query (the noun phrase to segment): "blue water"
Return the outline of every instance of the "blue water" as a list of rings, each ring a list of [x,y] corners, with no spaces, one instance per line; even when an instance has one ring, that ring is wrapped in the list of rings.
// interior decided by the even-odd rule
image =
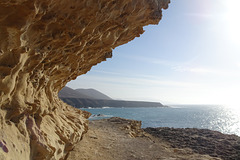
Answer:
[[[142,121],[142,128],[151,127],[163,127],[186,128],[201,128],[214,130],[219,131],[223,133],[230,134],[235,134],[240,136],[240,110],[227,108],[228,107],[200,105],[196,106],[184,105],[179,106],[173,106],[170,108],[104,108],[82,109],[90,112],[94,115],[99,114],[103,114],[103,117],[90,117],[90,120],[99,119],[99,118],[120,117],[130,119],[138,120]]]

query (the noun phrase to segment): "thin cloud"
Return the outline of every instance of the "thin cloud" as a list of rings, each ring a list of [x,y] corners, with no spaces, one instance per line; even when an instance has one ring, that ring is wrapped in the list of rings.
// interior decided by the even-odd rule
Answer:
[[[175,66],[177,67],[173,67],[173,70],[181,72],[186,72],[201,73],[216,73],[218,72],[207,68],[195,67],[189,67]]]
[[[206,12],[206,14],[200,13],[187,13],[183,15],[188,16],[194,17],[205,18],[214,18],[215,15],[211,14],[207,14]]]
[[[115,75],[123,75],[121,73],[110,71],[96,70],[92,70],[91,72],[101,73],[102,74]]]
[[[174,71],[181,72],[185,72],[197,74],[212,75],[218,76],[222,76],[227,77],[225,76],[232,77],[238,77],[240,76],[239,74],[239,70],[230,70],[222,68],[212,69],[214,68],[200,67],[188,67],[180,66],[176,66],[172,68]],[[240,69],[240,64],[239,67]]]
[[[109,83],[121,85],[132,85],[137,86],[135,85],[146,86],[161,86],[165,87],[169,86],[178,87],[195,87],[200,85],[201,84],[185,82],[181,81],[165,81],[157,79],[153,79],[153,78],[151,75],[152,79],[142,78],[126,77],[118,76],[120,77],[104,76],[105,77],[90,75],[89,76],[81,77],[81,81],[89,81],[87,82],[94,81],[104,83]]]
[[[143,56],[130,56],[132,55],[124,56],[125,55],[121,56],[127,59],[130,59],[135,61],[139,61],[152,64],[158,64],[166,66],[170,66],[175,65],[176,62],[171,61],[157,58],[156,56],[156,58],[152,58]]]

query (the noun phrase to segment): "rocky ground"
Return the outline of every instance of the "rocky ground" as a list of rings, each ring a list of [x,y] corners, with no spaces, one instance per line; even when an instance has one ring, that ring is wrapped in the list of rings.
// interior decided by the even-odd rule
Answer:
[[[213,157],[217,157],[221,158],[225,160],[240,160],[240,137],[239,137],[235,135],[229,135],[223,134],[219,132],[205,129],[198,129],[188,128],[184,129],[166,128],[145,128],[144,131],[164,141],[168,142],[171,147],[176,148],[189,148],[194,152],[200,154],[207,154]]]
[[[232,135],[225,135],[218,132],[208,130],[190,129],[155,128],[141,129],[141,122],[114,117],[114,118],[92,121],[90,121],[88,133],[84,137],[82,141],[78,144],[70,154],[68,158],[70,160],[143,160],[208,160],[229,159],[240,160],[240,147],[239,149],[240,141],[240,137]]]

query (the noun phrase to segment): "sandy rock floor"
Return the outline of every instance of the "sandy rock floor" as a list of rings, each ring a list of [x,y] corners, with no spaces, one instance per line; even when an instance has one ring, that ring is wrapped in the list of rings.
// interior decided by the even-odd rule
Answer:
[[[89,125],[89,131],[80,142],[69,155],[68,160],[216,160],[219,158],[214,158],[207,155],[202,155],[194,153],[191,148],[186,148],[182,149],[178,148],[174,148],[167,142],[159,138],[155,137],[140,129],[141,125],[139,121],[128,120],[119,118],[112,118],[108,119],[91,121]]]

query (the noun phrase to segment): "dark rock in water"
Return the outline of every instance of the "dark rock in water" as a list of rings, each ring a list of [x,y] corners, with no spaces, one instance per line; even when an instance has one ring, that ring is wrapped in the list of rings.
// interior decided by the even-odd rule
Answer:
[[[101,114],[94,114],[90,117],[105,117],[107,115]]]
[[[202,129],[188,128],[184,129],[166,128],[147,128],[143,131],[147,132],[152,135],[170,143],[171,146],[175,148],[190,148],[196,153],[203,154],[207,154],[213,157],[217,157],[221,158],[225,160],[240,160],[240,137],[239,137],[235,135],[231,135],[223,134],[217,131],[214,131],[206,129]]]

